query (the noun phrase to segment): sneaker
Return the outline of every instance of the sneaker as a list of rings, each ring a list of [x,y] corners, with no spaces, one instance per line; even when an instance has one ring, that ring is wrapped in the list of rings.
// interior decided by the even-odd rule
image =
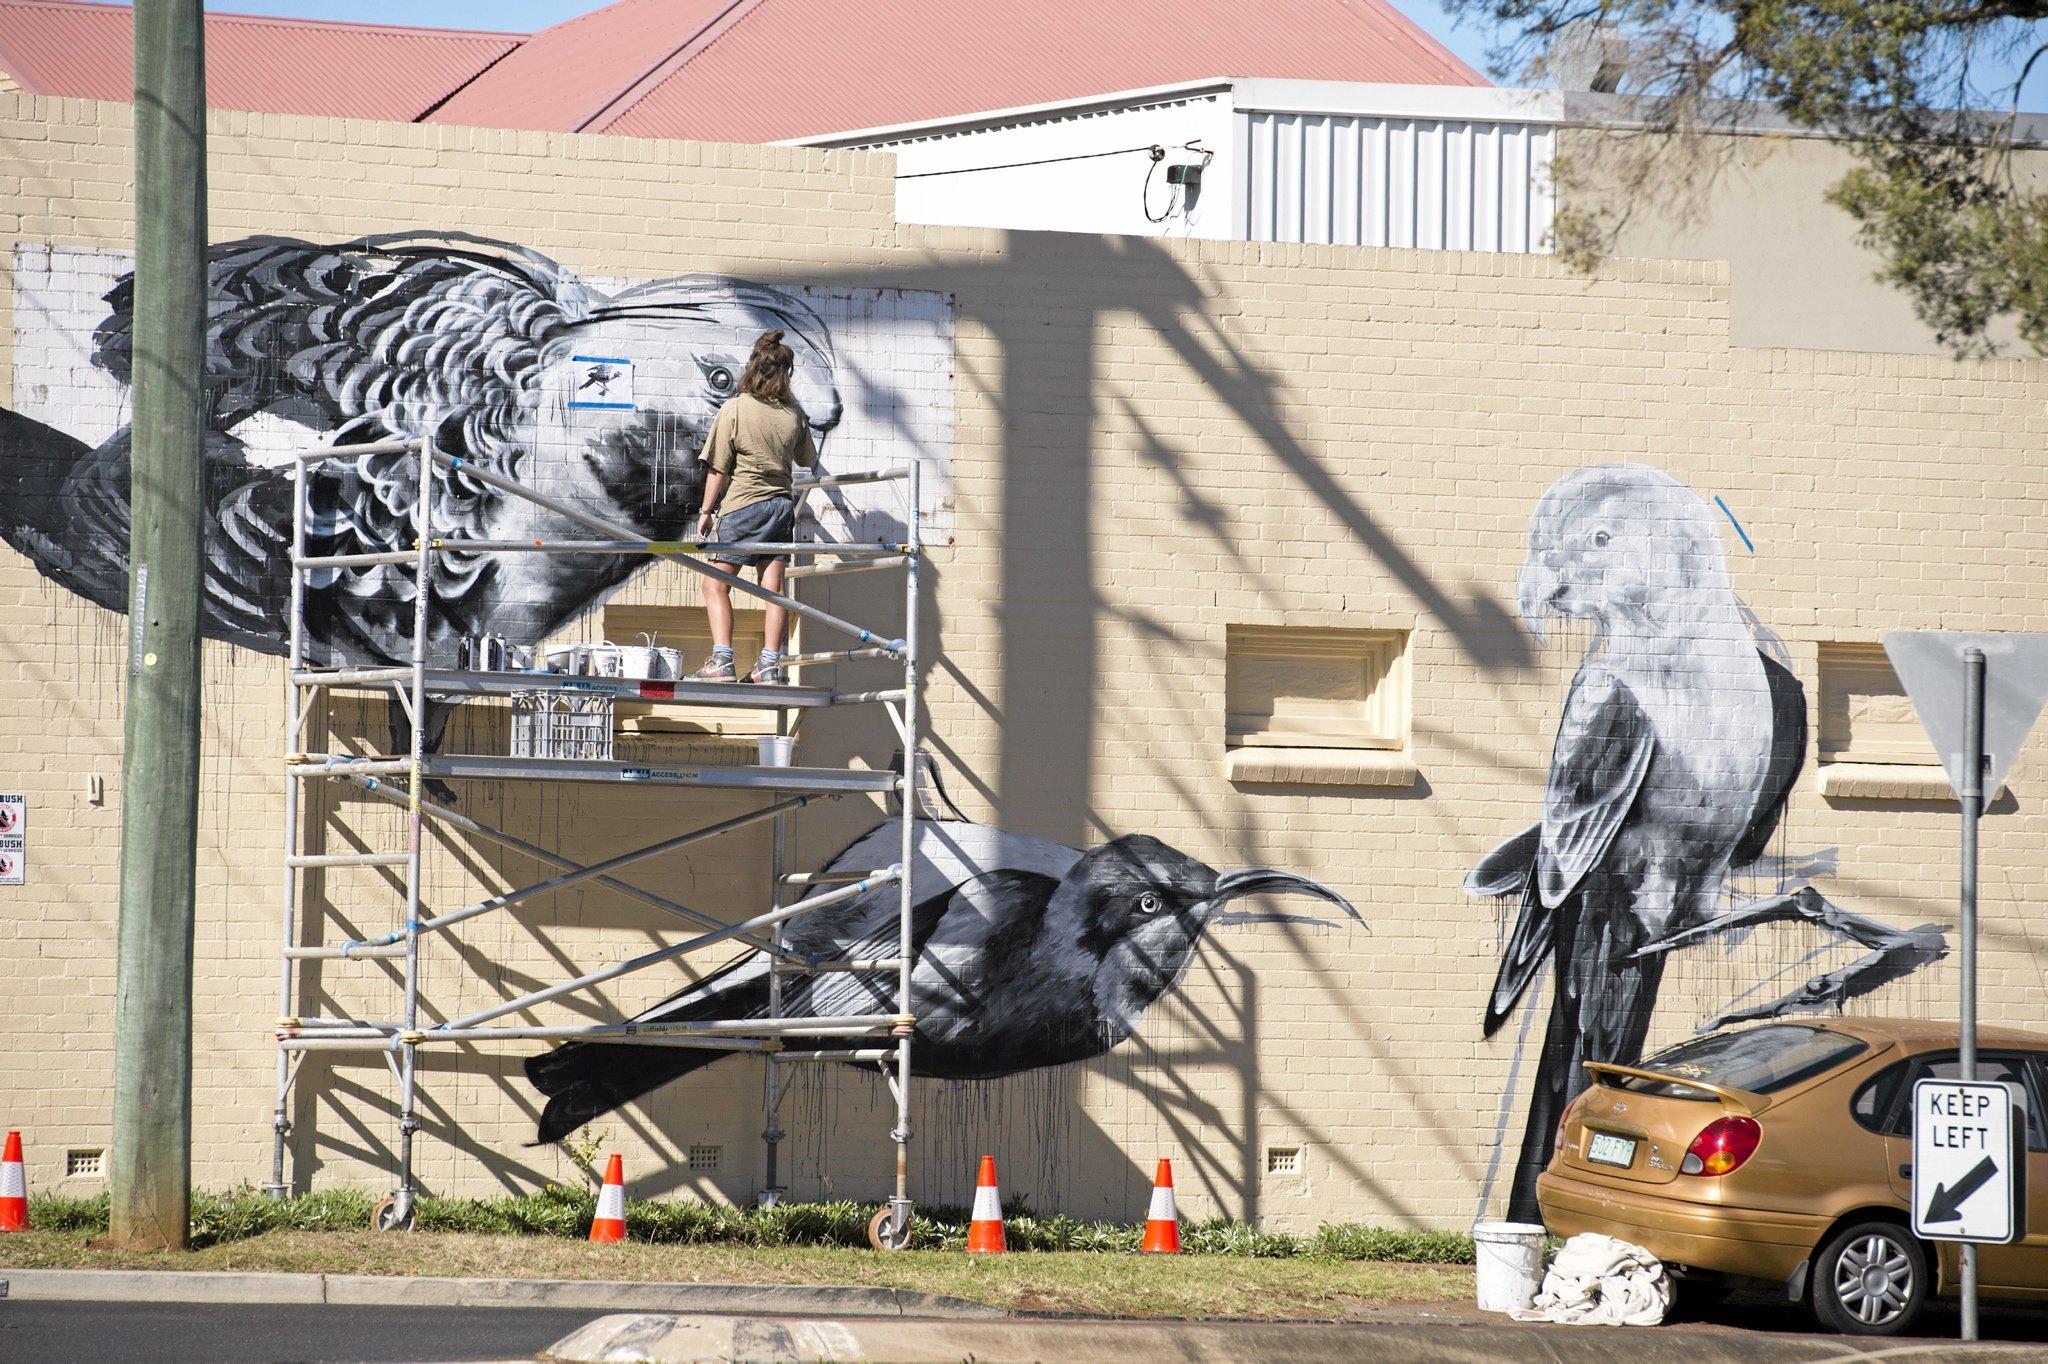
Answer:
[[[713,654],[688,680],[719,682],[733,682],[737,680],[734,662],[729,658],[722,658]]]
[[[769,685],[785,685],[789,682],[787,669],[782,663],[768,664],[757,662],[744,681],[752,684]]]

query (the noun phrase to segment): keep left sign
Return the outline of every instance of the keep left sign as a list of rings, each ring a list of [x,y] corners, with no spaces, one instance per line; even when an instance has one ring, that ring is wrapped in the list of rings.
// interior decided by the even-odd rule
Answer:
[[[2025,1127],[2023,1096],[2004,1083],[1920,1079],[1913,1088],[1913,1226],[1916,1234],[1932,1239],[2002,1244],[2018,1240],[2024,1231]]]

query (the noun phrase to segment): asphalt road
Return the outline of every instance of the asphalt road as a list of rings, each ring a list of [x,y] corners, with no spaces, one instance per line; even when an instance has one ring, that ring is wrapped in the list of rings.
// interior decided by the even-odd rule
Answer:
[[[1606,1361],[1625,1356],[1640,1364],[1767,1364],[1772,1361],[1837,1361],[1868,1353],[1954,1357],[1954,1308],[1937,1306],[1908,1341],[1859,1341],[1816,1335],[1804,1314],[1765,1295],[1743,1294],[1657,1329],[1619,1330],[1514,1325],[1461,1304],[1368,1310],[1354,1324],[1286,1326],[1245,1323],[1092,1323],[1072,1321],[923,1322],[843,1319],[875,1357],[926,1359],[1084,1358],[1107,1351],[1132,1361],[1204,1359],[1318,1361]],[[585,1308],[423,1307],[372,1309],[351,1306],[128,1303],[0,1299],[0,1361],[101,1364],[277,1364],[525,1360],[606,1313]],[[2048,1312],[2002,1309],[1985,1313],[1986,1351],[1970,1358],[2048,1357]],[[738,1318],[695,1318],[730,1325]]]
[[[320,1362],[525,1360],[598,1315],[587,1309],[414,1307],[381,1309],[317,1305],[134,1304],[0,1299],[0,1360],[63,1364],[305,1364]]]

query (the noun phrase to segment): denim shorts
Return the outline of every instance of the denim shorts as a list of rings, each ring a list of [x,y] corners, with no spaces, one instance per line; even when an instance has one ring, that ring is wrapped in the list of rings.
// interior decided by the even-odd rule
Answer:
[[[763,542],[792,542],[795,538],[795,506],[792,497],[776,496],[752,503],[716,519],[715,540],[730,543]],[[712,562],[734,567],[764,567],[773,562],[788,562],[788,553],[749,555],[721,551],[708,556]]]

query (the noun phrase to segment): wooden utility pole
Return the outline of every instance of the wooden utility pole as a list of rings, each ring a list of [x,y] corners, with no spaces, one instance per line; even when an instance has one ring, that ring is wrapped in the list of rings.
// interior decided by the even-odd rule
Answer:
[[[113,1144],[110,1157],[112,1239],[128,1247],[185,1249],[189,1239],[192,964],[200,723],[206,230],[204,69],[201,0],[137,0],[134,6],[136,259],[133,324],[129,645],[124,737]]]

